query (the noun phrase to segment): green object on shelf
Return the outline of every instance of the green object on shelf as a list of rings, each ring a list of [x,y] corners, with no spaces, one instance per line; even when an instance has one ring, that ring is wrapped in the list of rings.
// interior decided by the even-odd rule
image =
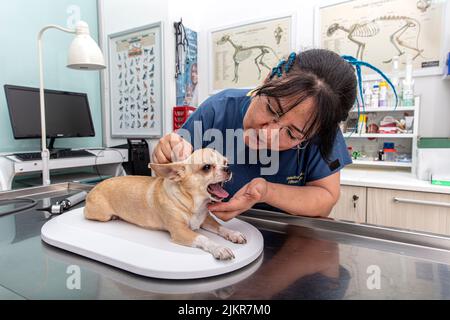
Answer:
[[[420,138],[418,141],[418,148],[450,148],[450,138],[446,137],[442,138]]]
[[[444,180],[433,180],[432,179],[431,184],[436,185],[446,186],[450,186],[450,181]]]
[[[450,176],[446,174],[445,175],[441,174],[436,174],[431,176],[431,184],[435,185],[446,186],[450,186]]]
[[[361,152],[359,151],[353,151],[352,153],[352,157],[355,161],[356,160],[361,157]]]

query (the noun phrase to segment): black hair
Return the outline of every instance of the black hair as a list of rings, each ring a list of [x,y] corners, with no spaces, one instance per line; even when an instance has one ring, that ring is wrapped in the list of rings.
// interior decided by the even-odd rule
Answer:
[[[304,129],[307,140],[317,137],[320,141],[319,149],[323,158],[328,162],[340,122],[345,120],[356,99],[357,91],[357,82],[354,67],[334,52],[323,49],[312,49],[297,54],[294,62],[288,72],[283,68],[281,77],[276,76],[269,78],[255,90],[255,94],[268,96],[277,99],[285,97],[296,97],[289,106],[284,106],[282,111],[286,112],[295,106],[311,97],[315,103],[313,113]]]

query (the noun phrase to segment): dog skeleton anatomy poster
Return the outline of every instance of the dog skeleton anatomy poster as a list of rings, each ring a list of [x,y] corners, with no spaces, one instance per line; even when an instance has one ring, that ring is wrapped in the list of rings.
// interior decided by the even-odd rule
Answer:
[[[292,16],[278,18],[241,25],[218,30],[211,31],[210,36],[210,91],[213,92],[227,88],[250,88],[259,85],[281,58],[288,56],[292,49]]]
[[[162,137],[162,108],[163,104],[162,85],[161,27],[160,23],[127,31],[109,36],[109,67],[111,128],[112,136],[119,137]]]
[[[358,59],[369,62],[387,73],[392,70],[391,63],[394,56],[399,56],[401,68],[405,65],[407,54],[413,59],[413,69],[418,70],[424,70],[434,67],[440,67],[442,49],[443,15],[444,1],[408,0],[354,0],[319,8],[320,32],[320,46],[341,54],[351,55]],[[374,73],[368,69],[363,67],[363,72]]]

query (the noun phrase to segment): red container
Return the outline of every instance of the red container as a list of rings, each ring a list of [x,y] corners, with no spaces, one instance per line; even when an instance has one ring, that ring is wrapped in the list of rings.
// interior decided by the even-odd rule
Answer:
[[[175,106],[173,109],[173,130],[175,131],[180,128],[181,128],[188,118],[196,109],[195,107],[187,106]]]

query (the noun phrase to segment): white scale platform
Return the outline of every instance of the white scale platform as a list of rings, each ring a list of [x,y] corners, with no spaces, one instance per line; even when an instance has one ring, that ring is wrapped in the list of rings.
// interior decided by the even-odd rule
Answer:
[[[183,246],[171,242],[169,233],[164,231],[147,230],[123,221],[117,220],[106,222],[91,221],[84,218],[83,208],[77,208],[54,218],[47,222],[41,229],[41,239],[51,245],[113,266],[133,273],[149,277],[167,279],[192,279],[209,277],[232,272],[249,264],[259,257],[263,250],[263,238],[260,232],[253,226],[236,218],[227,222],[220,222],[226,227],[243,233],[247,239],[247,244],[235,244],[207,231],[201,229],[196,231],[214,241],[231,249],[235,255],[235,259],[224,261],[216,260],[211,254],[200,249]]]

